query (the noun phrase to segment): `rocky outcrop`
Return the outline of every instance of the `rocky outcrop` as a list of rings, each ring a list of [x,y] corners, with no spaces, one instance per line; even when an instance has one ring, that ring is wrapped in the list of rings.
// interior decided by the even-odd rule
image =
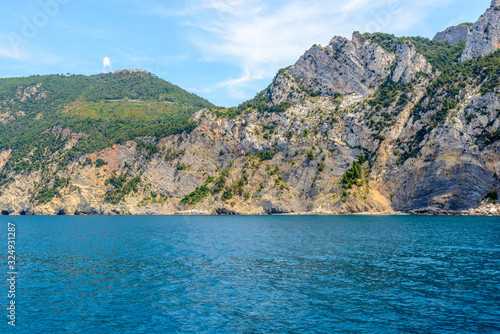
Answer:
[[[351,41],[342,37],[334,37],[326,47],[314,46],[301,57],[296,64],[286,70],[279,73],[271,86],[269,93],[272,103],[277,104],[284,102],[295,103],[304,98],[302,92],[306,92],[323,96],[333,96],[337,93],[342,95],[353,94],[360,94],[364,96],[373,93],[375,88],[389,75],[397,57],[392,53],[386,51],[379,45],[365,41],[361,35],[355,33]]]
[[[451,44],[456,44],[462,41],[466,41],[471,33],[471,28],[463,23],[462,25],[451,27],[441,32],[437,33],[433,40],[447,42]]]
[[[354,33],[351,41],[341,37],[334,37],[327,47],[314,46],[303,55],[296,64],[280,72],[268,89],[266,93],[273,105],[288,102],[294,104],[298,103],[308,95],[328,97],[337,97],[341,95],[354,95],[366,96],[374,93],[380,84],[392,73],[392,80],[396,82],[409,83],[417,73],[433,74],[433,69],[424,56],[417,52],[414,46],[408,41],[398,45],[395,53],[391,53],[376,43],[371,43],[358,33]]]
[[[392,79],[393,82],[399,82],[408,83],[413,80],[418,73],[431,74],[433,70],[431,65],[427,61],[425,57],[416,51],[415,47],[410,43],[411,42],[406,41],[397,46],[397,51],[398,61],[395,68],[393,72]]]
[[[485,56],[498,50],[500,46],[500,5],[497,1],[493,1],[491,6],[479,19],[474,25],[470,34],[467,39],[466,47],[460,59],[462,61],[466,61],[472,59],[476,59],[481,56]]]
[[[1,173],[3,169],[6,164],[10,158],[12,150],[8,150],[0,152],[0,171]]]
[[[313,46],[291,67],[280,71],[268,88],[243,110],[199,110],[189,120],[197,125],[192,131],[163,138],[141,137],[79,158],[61,166],[64,147],[41,169],[19,174],[4,167],[11,155],[11,150],[0,153],[0,213],[5,214],[80,215],[101,214],[177,214],[188,215],[211,214],[227,215],[300,214],[393,214],[398,213],[476,215],[500,215],[500,205],[496,204],[500,187],[500,89],[489,76],[473,74],[466,78],[462,74],[443,78],[410,41],[389,36],[372,36],[355,33],[351,40],[336,36],[327,47]],[[47,130],[60,140],[75,142],[86,139],[67,129],[56,125]],[[492,7],[486,14],[493,15],[496,7]]]

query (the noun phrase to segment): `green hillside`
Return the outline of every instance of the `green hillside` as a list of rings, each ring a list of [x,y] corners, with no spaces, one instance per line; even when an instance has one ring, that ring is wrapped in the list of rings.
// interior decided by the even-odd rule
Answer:
[[[19,171],[35,170],[50,162],[53,153],[65,147],[69,137],[64,139],[48,130],[57,125],[63,128],[69,128],[74,133],[84,134],[75,147],[65,152],[59,159],[63,163],[87,153],[92,153],[107,147],[143,136],[149,136],[159,138],[192,129],[194,125],[189,122],[189,117],[199,109],[214,107],[211,103],[174,85],[145,72],[139,71],[122,71],[113,73],[90,76],[76,75],[67,76],[57,75],[0,79],[0,150],[12,149],[12,158],[9,163],[8,169]]]

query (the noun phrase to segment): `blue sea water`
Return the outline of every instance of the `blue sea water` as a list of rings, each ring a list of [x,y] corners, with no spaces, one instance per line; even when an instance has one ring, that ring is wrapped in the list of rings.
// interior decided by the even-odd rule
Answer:
[[[7,324],[7,293],[9,288],[4,278],[1,293],[3,302],[1,333],[342,333],[500,333],[500,219],[484,217],[354,217],[274,216],[252,217],[0,217],[1,236],[0,251],[4,254],[3,277],[7,279],[7,222],[16,223],[17,280],[16,285],[16,329]]]

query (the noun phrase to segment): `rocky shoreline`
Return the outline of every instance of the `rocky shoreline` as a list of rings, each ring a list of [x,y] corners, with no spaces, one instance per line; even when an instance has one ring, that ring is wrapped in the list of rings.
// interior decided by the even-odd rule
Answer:
[[[0,215],[256,215],[279,214],[302,215],[388,214],[500,216],[500,207],[496,203],[500,189],[500,89],[498,81],[500,54],[496,51],[500,44],[500,6],[496,1],[474,25],[460,25],[438,34],[435,41],[419,38],[399,38],[386,34],[353,34],[351,39],[335,36],[327,46],[315,45],[305,52],[294,65],[279,71],[268,88],[238,108],[208,108],[189,113],[192,130],[164,137],[138,137],[90,154],[76,153],[66,160],[69,151],[89,138],[85,133],[73,133],[70,127],[54,124],[43,132],[64,146],[44,161],[31,162],[35,149],[15,164],[9,161],[15,152],[6,147],[0,150]],[[37,92],[33,99],[44,100],[52,94],[39,83],[31,87],[17,87],[17,93]],[[0,121],[6,124],[27,115],[14,103]],[[149,74],[124,71],[119,82],[146,80]]]

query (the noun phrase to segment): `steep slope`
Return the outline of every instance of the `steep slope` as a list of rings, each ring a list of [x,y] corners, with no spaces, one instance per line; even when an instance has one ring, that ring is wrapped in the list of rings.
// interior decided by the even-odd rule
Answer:
[[[496,202],[500,185],[500,117],[500,51],[490,50],[480,57],[460,62],[468,53],[471,38],[453,43],[416,37],[398,38],[390,34],[354,34],[351,40],[336,36],[326,47],[315,45],[290,67],[279,71],[270,86],[252,100],[230,109],[216,108],[192,96],[198,103],[167,101],[163,93],[150,93],[143,99],[141,86],[107,100],[101,97],[93,100],[84,96],[58,105],[56,124],[37,123],[49,112],[24,112],[35,117],[33,135],[43,139],[23,159],[15,160],[23,146],[3,145],[0,157],[0,211],[4,214],[182,214],[367,213],[500,214],[500,209]],[[94,117],[99,122],[112,120],[117,125],[109,133],[122,134],[117,141],[101,146],[91,138]],[[12,97],[44,100],[41,87],[11,85],[11,94],[1,98],[5,106],[11,103]],[[25,110],[12,108],[3,110],[5,127],[15,123]],[[166,112],[179,122],[175,127],[164,118]],[[176,108],[174,113],[159,109],[159,105]],[[92,97],[101,90],[92,85]],[[133,109],[139,102],[142,109]]]
[[[479,19],[474,25],[470,34],[467,38],[467,44],[464,52],[461,58],[461,61],[466,61],[472,59],[476,59],[481,56],[485,56],[497,50],[500,46],[500,1],[496,0],[493,0],[490,7]]]
[[[204,107],[214,107],[209,102],[189,93],[146,72],[134,70],[129,70],[93,76],[35,76],[27,78],[0,79],[0,150],[13,149],[8,168],[18,171],[30,171],[44,166],[53,153],[60,150],[67,151],[64,155],[66,162],[85,153],[92,153],[114,144],[123,142],[145,135],[165,136],[174,133],[180,132],[193,127],[187,121],[194,112]]]
[[[471,29],[473,25],[469,23],[465,23],[460,25],[449,28],[444,31],[437,33],[433,40],[438,41],[448,42],[450,44],[456,44],[463,41],[467,41],[467,39],[471,33]]]

